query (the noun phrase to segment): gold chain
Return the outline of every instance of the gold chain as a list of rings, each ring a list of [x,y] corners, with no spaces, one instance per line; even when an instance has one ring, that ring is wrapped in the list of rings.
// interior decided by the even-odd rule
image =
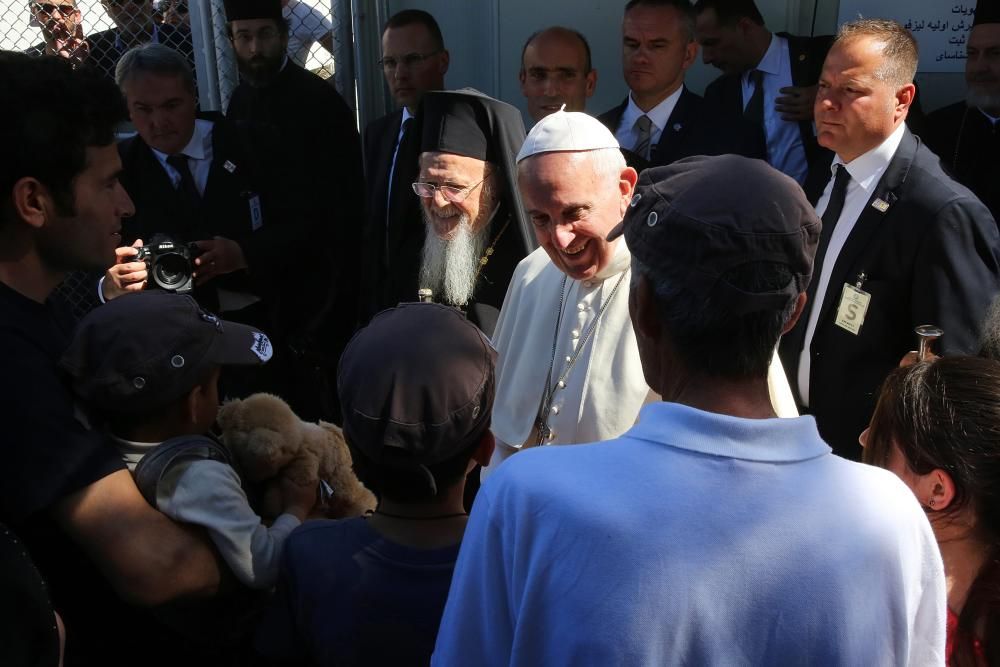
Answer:
[[[511,218],[509,216],[508,219],[480,259],[478,268],[474,278],[473,285],[477,283],[482,272],[485,268],[494,252],[495,247],[501,237],[509,226]]]

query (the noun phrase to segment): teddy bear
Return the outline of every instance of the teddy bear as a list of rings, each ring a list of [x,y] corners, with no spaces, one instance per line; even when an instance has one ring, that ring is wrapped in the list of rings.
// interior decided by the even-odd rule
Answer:
[[[236,461],[237,467],[248,483],[267,482],[283,474],[302,484],[319,478],[332,489],[332,496],[326,500],[323,515],[329,518],[341,518],[361,515],[375,508],[376,500],[373,494],[360,483],[353,470],[351,455],[340,428],[328,422],[308,423],[299,419],[284,400],[271,394],[257,393],[243,399],[230,400],[220,407],[217,420],[222,432],[222,439]],[[281,501],[276,485],[271,484],[257,509],[262,516],[273,517],[280,513]]]

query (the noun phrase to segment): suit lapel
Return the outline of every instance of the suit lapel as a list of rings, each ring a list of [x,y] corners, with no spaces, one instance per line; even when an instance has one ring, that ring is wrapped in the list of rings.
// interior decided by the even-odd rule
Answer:
[[[658,165],[668,164],[679,158],[678,151],[688,133],[688,125],[693,122],[692,113],[694,109],[694,96],[683,86],[682,91],[650,156],[650,163]]]
[[[742,90],[741,75],[728,75],[726,81],[722,88],[723,97],[722,102],[727,112],[735,114],[742,117],[744,108]]]
[[[871,255],[872,241],[881,226],[894,209],[898,196],[896,192],[905,180],[917,148],[917,141],[908,130],[904,130],[904,135],[897,150],[868,201],[865,205],[834,264],[818,321],[818,328],[825,321],[834,305],[839,300],[840,292],[845,282],[855,283],[860,272],[868,272],[871,268],[863,265],[866,258]],[[880,200],[889,206],[884,211],[872,205]]]
[[[419,204],[416,194],[412,191],[411,183],[415,181],[419,173],[418,166],[420,151],[420,129],[415,118],[410,124],[400,143],[396,158],[396,163],[392,178],[387,215],[386,260],[391,264],[393,255],[400,244],[407,236],[407,225],[422,224],[419,215]],[[399,127],[396,125],[397,137]]]
[[[601,122],[614,134],[616,134],[623,115],[628,103],[628,97],[626,97],[621,104],[600,115],[597,119]]]
[[[373,209],[378,214],[376,218],[384,231],[386,219],[388,212],[387,205],[389,193],[389,175],[396,143],[402,120],[402,110],[395,113],[385,124],[385,129],[378,138],[377,156],[380,156],[375,167],[376,171],[374,175],[374,191],[377,201],[373,203]]]

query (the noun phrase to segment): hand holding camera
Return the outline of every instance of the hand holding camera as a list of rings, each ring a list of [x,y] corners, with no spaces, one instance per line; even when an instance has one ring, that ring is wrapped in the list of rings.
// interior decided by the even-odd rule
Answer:
[[[143,247],[143,240],[138,238],[132,246],[115,248],[116,263],[106,271],[105,278],[102,284],[102,292],[105,300],[110,300],[129,292],[140,291],[145,288],[148,276],[147,265],[144,261],[138,260],[139,248]]]
[[[183,243],[161,234],[155,234],[146,245],[140,238],[132,246],[116,248],[116,264],[107,270],[102,288],[105,300],[109,300],[131,291],[139,291],[145,289],[149,280],[158,288],[183,294],[191,291],[195,285],[202,285],[217,276],[248,268],[241,248],[236,242],[222,237],[189,243]]]

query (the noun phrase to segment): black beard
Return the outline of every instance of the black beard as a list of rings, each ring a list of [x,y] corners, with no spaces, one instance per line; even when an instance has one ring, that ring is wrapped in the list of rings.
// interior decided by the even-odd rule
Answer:
[[[258,86],[264,86],[270,84],[281,70],[281,66],[284,60],[284,54],[280,54],[272,59],[264,56],[255,56],[248,60],[240,58],[237,59],[240,73],[251,85]]]

